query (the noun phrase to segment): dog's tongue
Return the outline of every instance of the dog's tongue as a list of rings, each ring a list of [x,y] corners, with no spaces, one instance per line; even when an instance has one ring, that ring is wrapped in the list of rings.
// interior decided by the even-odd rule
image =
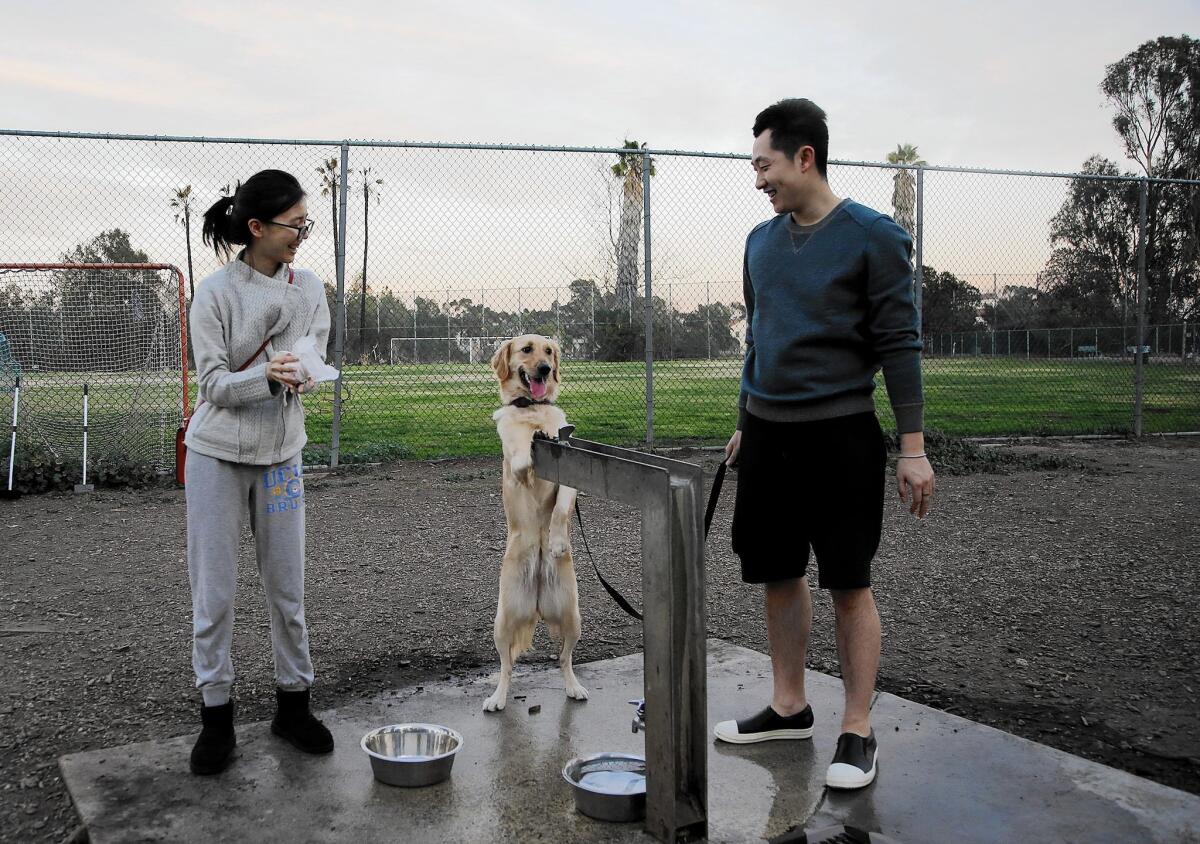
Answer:
[[[531,379],[529,381],[529,386],[532,397],[535,400],[542,400],[546,393],[546,387],[545,382]]]

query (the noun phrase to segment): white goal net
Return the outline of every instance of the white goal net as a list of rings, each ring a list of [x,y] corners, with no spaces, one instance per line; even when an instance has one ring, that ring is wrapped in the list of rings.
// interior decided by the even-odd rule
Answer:
[[[84,385],[89,393],[89,462],[120,467],[151,467],[159,473],[175,467],[175,433],[188,409],[183,273],[171,266],[148,264],[0,264],[0,418],[10,419],[18,375],[20,388],[17,466],[74,464],[82,460]],[[1,459],[7,469],[7,448]]]

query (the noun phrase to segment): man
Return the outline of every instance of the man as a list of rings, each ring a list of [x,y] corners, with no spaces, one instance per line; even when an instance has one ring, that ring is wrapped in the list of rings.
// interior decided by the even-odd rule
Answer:
[[[878,752],[869,714],[880,654],[880,622],[870,585],[870,568],[881,534],[886,448],[873,405],[874,375],[882,367],[900,438],[897,478],[900,497],[920,519],[928,513],[935,487],[933,470],[924,453],[919,324],[912,291],[911,236],[888,217],[833,193],[827,181],[828,133],[824,112],[808,99],[783,99],[756,117],[752,160],[758,190],[764,191],[777,215],[751,230],[744,253],[744,289],[748,325],[737,429],[726,447],[727,463],[740,469],[731,538],[746,582],[765,584],[765,609],[773,672],[771,704],[755,716],[716,724],[717,739],[735,743],[811,738],[814,718],[804,690],[805,655],[813,616],[807,572],[810,545],[816,558],[820,587],[831,590],[845,697],[839,740],[825,782],[834,788],[860,788],[875,780]]]

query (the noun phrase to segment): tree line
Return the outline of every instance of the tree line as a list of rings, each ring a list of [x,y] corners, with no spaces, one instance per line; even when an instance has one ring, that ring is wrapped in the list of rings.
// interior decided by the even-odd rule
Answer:
[[[923,325],[927,334],[961,331],[1092,326],[1125,326],[1136,324],[1139,247],[1142,194],[1145,190],[1145,310],[1148,325],[1194,322],[1200,317],[1200,186],[1164,180],[1200,180],[1200,41],[1183,35],[1150,40],[1107,68],[1099,88],[1113,110],[1112,125],[1135,169],[1125,169],[1099,154],[1086,159],[1078,175],[1070,180],[1064,201],[1049,225],[1050,257],[1033,284],[1005,286],[991,297],[951,274],[925,267]],[[894,218],[911,231],[915,198],[910,170],[900,170],[895,177]],[[906,144],[888,156],[891,162],[916,166],[916,148]]]

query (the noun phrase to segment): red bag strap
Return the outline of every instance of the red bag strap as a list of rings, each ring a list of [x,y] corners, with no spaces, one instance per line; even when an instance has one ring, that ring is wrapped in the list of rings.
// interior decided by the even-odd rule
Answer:
[[[265,350],[273,337],[267,337],[257,350],[240,366],[234,372],[241,372],[248,368]],[[289,267],[289,274],[288,285],[294,284],[294,271]],[[196,405],[192,412],[194,414],[204,402],[203,398]]]
[[[256,360],[258,356],[264,352],[273,337],[267,337],[257,350],[240,366],[234,371],[240,372],[246,369]],[[294,284],[294,272],[289,267],[289,275],[288,284]]]

